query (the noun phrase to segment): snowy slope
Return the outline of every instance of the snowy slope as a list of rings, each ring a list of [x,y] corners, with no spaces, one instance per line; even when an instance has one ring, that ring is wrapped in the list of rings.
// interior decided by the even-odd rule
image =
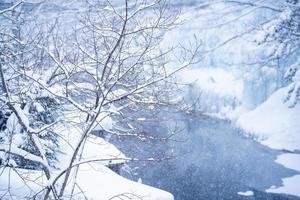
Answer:
[[[76,183],[79,186],[75,188],[75,194],[73,199],[84,199],[86,198],[92,200],[105,200],[112,199],[129,198],[133,200],[137,200],[143,198],[143,200],[173,200],[172,194],[140,183],[131,181],[120,176],[113,172],[105,166],[98,164],[85,164],[80,167]],[[8,168],[1,170],[0,183],[0,196],[2,200],[9,199],[21,200],[32,196],[42,190],[47,184],[46,178],[41,172],[21,169],[13,169]],[[67,191],[71,191],[70,183],[67,188]],[[24,179],[28,180],[24,185]],[[9,190],[5,189],[9,187]]]
[[[167,192],[148,186],[144,185],[140,183],[131,181],[120,176],[116,174],[104,166],[94,164],[92,165],[85,165],[81,166],[80,171],[77,182],[80,186],[81,190],[89,194],[89,199],[99,200],[116,199],[129,199],[136,200],[140,199],[147,200],[173,200],[173,195]]]
[[[122,177],[103,166],[108,164],[123,163],[129,159],[117,147],[101,138],[91,135],[90,135],[86,141],[83,150],[81,162],[85,160],[103,159],[103,161],[84,164],[80,165],[76,183],[80,186],[80,190],[84,191],[89,199],[108,199],[123,194],[128,196],[134,199],[140,199],[137,197],[142,197],[146,200],[172,200],[173,198],[172,194],[155,188],[131,181]],[[63,146],[64,152],[59,159],[62,169],[67,167],[70,156],[82,133],[75,127],[66,127],[62,126],[61,132],[64,137],[59,143]],[[72,112],[68,113],[66,117],[78,122],[84,120],[80,114],[80,113]],[[102,121],[101,127],[105,127],[106,125],[111,123],[112,119],[108,116],[107,119]],[[117,197],[113,199],[118,199]]]
[[[237,125],[249,133],[256,135],[261,143],[275,149],[283,149],[293,151],[300,151],[300,104],[298,104],[293,108],[289,108],[288,105],[283,103],[283,99],[287,91],[287,88],[282,88],[276,92],[265,102],[252,111],[241,115],[237,122]],[[272,187],[265,191],[275,193],[283,193],[300,196],[300,191],[299,187],[300,183],[300,175],[295,175],[295,176],[284,178],[282,179],[283,183],[281,187]],[[287,154],[282,154],[277,157],[276,162],[286,167],[300,172],[300,155],[297,153],[291,153]]]
[[[244,114],[238,119],[237,123],[239,127],[243,128],[246,132],[253,133],[261,139],[262,143],[272,148],[277,149],[296,150],[300,150],[300,104],[298,104],[293,108],[289,108],[288,105],[283,103],[284,98],[286,93],[287,88],[282,88],[276,92],[265,102],[259,106],[254,110]]]
[[[124,163],[128,158],[116,147],[102,138],[90,135],[85,142],[84,148],[80,154],[82,159],[76,163],[81,163],[76,177],[74,169],[71,173],[70,180],[68,183],[65,194],[67,197],[71,192],[76,178],[76,186],[73,194],[77,194],[71,199],[90,199],[101,200],[127,198],[133,199],[154,200],[173,200],[173,195],[167,192],[139,183],[126,179],[108,169],[105,165],[109,164]],[[21,200],[30,198],[34,195],[43,190],[56,177],[61,173],[61,170],[67,169],[75,147],[81,137],[82,131],[78,126],[73,126],[69,124],[62,123],[58,128],[60,133],[59,143],[62,154],[59,154],[57,167],[60,169],[51,171],[51,181],[48,181],[43,172],[39,171],[21,169],[5,168],[0,168],[0,199],[12,199]],[[78,112],[65,112],[66,120],[71,120],[77,123],[84,121],[84,115]],[[111,119],[107,118],[108,119],[103,121],[102,127],[106,125]],[[59,179],[58,184],[60,184],[63,179]]]
[[[105,166],[106,164],[123,163],[128,158],[113,145],[101,138],[94,136],[92,136],[86,141],[81,162],[97,159],[101,161],[87,163],[80,165],[76,181],[75,194],[74,199],[86,199],[84,198],[101,200],[126,198],[137,199],[143,198],[145,200],[173,200],[173,195],[167,192],[139,183],[128,180],[113,172]],[[43,189],[43,187],[47,186],[48,182],[44,174],[40,171],[38,171],[21,169],[1,168],[0,183],[0,199],[10,198],[18,200],[26,199],[26,197],[31,197]],[[77,143],[79,131],[74,128],[61,129],[64,136],[60,142],[61,147],[64,151],[59,158],[59,164],[61,169],[67,168],[74,145]],[[72,188],[72,184],[74,180],[74,172],[73,172],[69,183],[66,189],[66,194],[71,194]],[[52,172],[52,177],[56,177],[62,171],[58,170]],[[24,184],[24,179],[26,180],[26,184]]]

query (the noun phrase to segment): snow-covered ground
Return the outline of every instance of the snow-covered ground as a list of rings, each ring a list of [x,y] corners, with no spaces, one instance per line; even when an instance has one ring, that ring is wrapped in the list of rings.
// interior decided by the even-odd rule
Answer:
[[[265,102],[252,111],[241,115],[236,124],[248,133],[256,135],[261,143],[274,149],[294,151],[299,152],[300,150],[300,106],[299,102],[294,108],[289,108],[289,106],[284,103],[284,97],[286,96],[287,88],[282,88],[277,91]],[[277,188],[274,186],[267,190],[267,192],[279,193],[283,193],[300,196],[300,175],[294,175],[296,176],[284,178],[282,186]],[[288,153],[279,155],[276,161],[286,167],[300,172],[300,157],[299,153]]]
[[[123,178],[106,167],[98,163],[84,164],[80,166],[79,172],[77,177],[75,191],[73,199],[89,199],[100,200],[129,198],[133,200],[143,199],[144,200],[173,200],[172,194],[146,185]],[[0,183],[0,198],[4,200],[7,199],[11,199],[20,200],[29,198],[43,189],[43,187],[47,186],[47,181],[42,172],[29,170],[6,168],[1,170]],[[70,184],[67,190],[71,190]]]
[[[262,143],[272,148],[277,149],[283,149],[292,151],[296,150],[300,150],[300,105],[298,104],[293,108],[289,108],[287,104],[284,103],[284,100],[287,89],[283,87],[276,92],[265,102],[252,111],[241,115],[237,122],[237,125],[244,129],[247,133],[252,133],[258,136]]]
[[[122,163],[129,159],[115,146],[101,138],[92,135],[86,140],[83,151],[81,162],[98,159],[101,161],[97,162],[87,163],[80,166],[76,180],[76,184],[78,185],[76,193],[80,193],[83,191],[85,195],[89,199],[101,200],[102,199],[118,199],[123,198],[153,200],[173,200],[173,195],[165,191],[160,190],[143,184],[128,180],[113,172],[104,165]],[[64,145],[65,154],[62,154],[60,159],[62,168],[67,167],[68,163],[63,161],[68,161],[71,154],[80,136],[81,132],[74,127],[66,127],[62,128],[65,137],[61,141],[61,145]],[[79,113],[69,113],[68,117],[79,122],[83,120]],[[106,119],[102,121],[101,127],[109,128],[112,121],[110,117],[106,117]],[[74,174],[70,181],[70,182],[74,181]],[[99,125],[95,128],[99,131]]]
[[[143,199],[146,200],[174,200],[173,195],[165,191],[148,186],[138,182],[131,181],[122,177],[109,169],[106,165],[125,163],[128,158],[116,147],[102,138],[90,135],[85,142],[84,149],[80,152],[81,160],[75,163],[80,163],[77,175],[74,169],[70,176],[70,181],[68,182],[65,194],[70,196],[74,186],[73,199],[91,199],[100,200],[129,198],[133,200]],[[58,157],[58,170],[53,170],[51,173],[52,178],[48,181],[43,172],[35,170],[30,170],[14,168],[0,168],[0,199],[12,199],[21,200],[29,198],[41,191],[55,179],[63,170],[68,168],[72,154],[82,134],[78,126],[66,125],[62,123],[60,127],[60,146],[63,152]],[[83,115],[77,112],[66,112],[66,118],[74,122],[79,123],[83,121]],[[107,120],[103,120],[102,127],[107,127],[111,119],[107,116]],[[60,179],[57,184],[62,184]]]
[[[120,176],[116,174],[107,168],[103,166],[94,164],[92,165],[86,165],[88,164],[81,166],[81,170],[78,176],[78,185],[80,185],[81,190],[85,192],[89,195],[89,199],[99,200],[116,199],[131,199],[136,200],[140,199],[147,200],[173,200],[173,195],[167,192],[136,182],[131,181]]]

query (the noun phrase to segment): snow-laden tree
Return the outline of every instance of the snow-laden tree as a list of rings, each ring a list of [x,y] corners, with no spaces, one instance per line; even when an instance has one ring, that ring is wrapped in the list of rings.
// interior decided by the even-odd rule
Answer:
[[[221,14],[225,20],[210,22],[216,27],[221,28],[233,26],[236,33],[216,46],[214,50],[226,46],[234,46],[234,42],[244,49],[242,50],[233,49],[238,55],[243,54],[235,60],[241,58],[239,66],[245,75],[245,85],[248,92],[247,96],[251,96],[250,101],[254,102],[254,107],[266,100],[274,90],[287,85],[289,88],[286,97],[286,101],[290,107],[294,107],[299,99],[299,33],[300,5],[298,0],[281,0],[277,1],[267,0],[263,1],[249,0],[239,0],[217,1],[213,1],[204,4],[212,8],[216,5],[222,5]],[[232,47],[226,47],[229,49]]]
[[[256,52],[245,52],[246,54],[255,53],[250,60],[245,59],[246,64],[250,67],[250,73],[253,77],[251,81],[255,84],[249,84],[249,87],[253,87],[257,90],[265,90],[265,87],[269,85],[274,89],[273,85],[276,85],[275,89],[288,85],[289,88],[286,96],[286,100],[290,107],[293,107],[299,99],[299,48],[300,6],[299,1],[295,0],[266,1],[242,0],[235,0],[231,1],[225,1],[229,5],[233,5],[240,14],[237,15],[235,19],[230,22],[238,26],[238,23],[243,22],[243,18],[246,16],[252,16],[250,22],[244,21],[248,26],[244,32],[238,33],[227,41],[226,42],[234,42],[236,38],[244,38],[255,42],[259,47]],[[274,84],[263,79],[269,80],[273,80]],[[264,96],[269,97],[268,93],[264,92]],[[253,71],[259,75],[253,75]],[[213,3],[218,3],[217,1],[213,1]]]
[[[265,43],[270,41],[276,44],[274,49],[272,52],[272,56],[276,56],[282,58],[292,58],[293,64],[289,65],[287,62],[287,69],[285,77],[289,83],[289,88],[288,93],[286,99],[291,107],[295,106],[295,105],[299,99],[300,91],[300,64],[299,60],[300,32],[300,2],[296,0],[286,0],[285,5],[279,17],[271,22],[267,26],[267,33],[265,36]]]
[[[56,99],[48,96],[43,96],[29,79],[24,75],[16,73],[16,70],[21,70],[25,75],[32,73],[39,74],[39,71],[43,70],[41,66],[45,63],[42,59],[42,56],[35,49],[38,42],[35,37],[39,34],[33,34],[28,30],[29,25],[25,20],[25,16],[16,10],[19,3],[10,8],[12,11],[7,10],[2,18],[1,41],[0,45],[1,51],[1,81],[2,97],[1,101],[2,111],[2,119],[6,122],[2,124],[7,127],[1,132],[1,136],[3,143],[2,150],[13,148],[9,145],[12,143],[17,147],[23,150],[27,151],[36,156],[41,156],[41,152],[37,151],[38,143],[42,143],[44,147],[45,160],[50,166],[54,167],[57,153],[58,141],[56,133],[51,130],[51,124],[54,123],[59,111],[59,104]],[[22,156],[16,153],[12,156],[10,155],[2,160],[3,164],[12,164],[20,167],[33,168],[40,168],[41,166],[37,163],[30,162]],[[40,130],[36,135],[27,134],[34,131],[32,130]]]
[[[78,1],[79,7],[71,12],[67,9],[60,13],[59,17],[55,17],[49,12],[44,15],[36,11],[48,11],[37,3],[38,9],[34,4],[18,3],[1,12],[1,28],[0,32],[1,40],[0,44],[1,52],[0,72],[1,84],[1,127],[0,138],[1,166],[14,168],[18,167],[42,170],[48,182],[44,190],[28,198],[49,199],[61,199],[68,195],[65,191],[71,177],[76,177],[72,184],[76,185],[76,179],[80,163],[101,161],[101,157],[90,160],[82,160],[86,142],[93,130],[103,131],[117,136],[128,135],[144,139],[149,137],[136,132],[135,128],[130,122],[131,113],[136,112],[146,107],[150,109],[158,105],[174,104],[172,93],[174,89],[171,79],[174,74],[195,61],[198,46],[196,43],[193,49],[184,49],[185,56],[180,66],[170,66],[172,49],[163,49],[160,44],[166,32],[176,26],[178,21],[178,12],[171,9],[165,1],[126,1]],[[65,152],[61,147],[62,141],[72,147],[72,152]],[[64,165],[60,165],[59,154],[67,154],[68,159],[63,161]],[[58,174],[57,169],[62,170]]]

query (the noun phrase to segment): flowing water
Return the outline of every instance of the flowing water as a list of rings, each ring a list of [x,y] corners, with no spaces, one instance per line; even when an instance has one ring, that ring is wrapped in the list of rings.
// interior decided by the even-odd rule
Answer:
[[[299,199],[293,196],[265,193],[264,191],[274,185],[279,187],[282,183],[281,178],[295,175],[297,172],[286,168],[274,162],[276,158],[280,153],[260,144],[252,138],[246,137],[237,129],[228,122],[223,120],[217,119],[202,115],[185,115],[176,116],[177,120],[176,125],[180,127],[186,127],[175,137],[176,141],[170,142],[166,144],[168,151],[173,151],[176,156],[174,159],[159,162],[137,163],[131,165],[137,169],[128,177],[136,180],[140,176],[143,183],[166,190],[172,193],[176,200],[193,200],[242,199]],[[249,190],[253,191],[254,195],[249,197],[241,196],[236,193]],[[155,151],[155,144],[149,144],[147,152]],[[148,129],[154,130],[156,123],[149,123]],[[167,124],[174,127],[176,120],[170,120]],[[137,148],[122,149],[130,155],[132,150]],[[143,128],[147,129],[145,121]],[[156,130],[164,131],[162,129],[156,128]],[[169,117],[165,114],[165,118]]]

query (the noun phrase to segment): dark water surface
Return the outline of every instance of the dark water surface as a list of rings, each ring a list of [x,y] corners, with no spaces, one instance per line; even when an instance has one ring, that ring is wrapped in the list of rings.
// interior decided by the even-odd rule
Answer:
[[[282,184],[281,178],[295,175],[297,172],[286,168],[274,162],[277,156],[280,152],[272,150],[264,146],[250,138],[243,135],[227,121],[217,119],[201,115],[182,115],[176,117],[176,120],[170,120],[166,125],[170,127],[180,126],[185,128],[175,137],[176,141],[165,144],[165,150],[174,152],[175,158],[167,161],[142,163],[133,163],[131,167],[136,169],[128,177],[134,180],[141,176],[143,183],[163,189],[172,193],[176,200],[189,200],[250,199],[295,199],[299,199],[293,196],[274,194],[268,194],[262,191],[264,191],[273,185],[278,186]],[[146,131],[166,131],[166,129],[156,127],[155,123],[150,123],[144,122],[143,127]],[[150,151],[156,151],[158,148],[154,142],[148,144],[143,154],[158,156]],[[137,153],[138,145],[121,149],[130,156],[131,153]],[[238,196],[237,192],[250,190],[254,192],[254,196],[250,197]],[[165,114],[164,118],[169,118]]]

